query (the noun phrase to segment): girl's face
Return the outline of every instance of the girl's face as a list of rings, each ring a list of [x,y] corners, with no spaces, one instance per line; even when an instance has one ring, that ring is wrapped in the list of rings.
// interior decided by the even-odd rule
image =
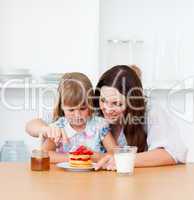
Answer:
[[[113,124],[117,123],[121,120],[124,115],[126,107],[126,100],[125,96],[120,93],[116,88],[105,86],[104,85],[101,89],[100,93],[101,93],[99,102],[100,108],[103,114],[105,119],[111,124]]]
[[[90,116],[90,112],[88,106],[84,106],[86,105],[77,107],[64,106],[63,109],[64,113],[67,120],[71,125],[76,126],[85,126],[85,125],[87,121]]]

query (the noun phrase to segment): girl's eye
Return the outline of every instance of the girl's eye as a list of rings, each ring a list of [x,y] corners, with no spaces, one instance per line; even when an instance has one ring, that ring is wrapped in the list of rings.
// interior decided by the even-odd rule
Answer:
[[[81,107],[80,110],[83,111],[87,109],[87,107]]]
[[[69,112],[73,112],[75,110],[73,109],[68,109]]]

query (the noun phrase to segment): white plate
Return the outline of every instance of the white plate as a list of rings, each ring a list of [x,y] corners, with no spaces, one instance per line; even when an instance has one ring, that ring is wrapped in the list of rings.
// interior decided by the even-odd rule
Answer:
[[[92,163],[92,166],[91,167],[83,168],[71,167],[68,162],[64,162],[62,163],[58,163],[56,166],[60,168],[62,168],[69,171],[80,172],[85,172],[94,170],[95,164],[96,163]]]

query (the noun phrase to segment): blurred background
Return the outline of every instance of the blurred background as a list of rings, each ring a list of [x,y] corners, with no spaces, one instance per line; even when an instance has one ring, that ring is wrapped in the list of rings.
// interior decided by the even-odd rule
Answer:
[[[194,29],[192,25],[194,18],[194,2],[190,0],[162,0],[91,0],[0,0],[0,91],[1,95],[0,104],[0,147],[8,140],[23,140],[30,150],[37,145],[37,139],[32,138],[25,133],[25,123],[34,117],[47,117],[47,113],[51,111],[56,93],[57,82],[62,72],[77,71],[85,73],[91,78],[94,86],[102,73],[113,65],[120,64],[136,64],[141,70],[145,94],[149,97],[150,101],[154,100],[159,102],[170,112],[180,128],[182,137],[189,149],[188,162],[194,162],[194,109],[193,105],[194,77],[194,60],[193,56],[194,48]]]

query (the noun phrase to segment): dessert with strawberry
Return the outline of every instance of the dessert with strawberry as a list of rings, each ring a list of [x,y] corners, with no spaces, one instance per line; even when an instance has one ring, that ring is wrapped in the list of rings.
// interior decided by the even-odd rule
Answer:
[[[81,146],[74,151],[73,152],[69,152],[69,163],[71,167],[84,168],[90,167],[92,166],[92,162],[91,157],[93,154],[93,152],[86,147],[82,145],[83,146]]]

